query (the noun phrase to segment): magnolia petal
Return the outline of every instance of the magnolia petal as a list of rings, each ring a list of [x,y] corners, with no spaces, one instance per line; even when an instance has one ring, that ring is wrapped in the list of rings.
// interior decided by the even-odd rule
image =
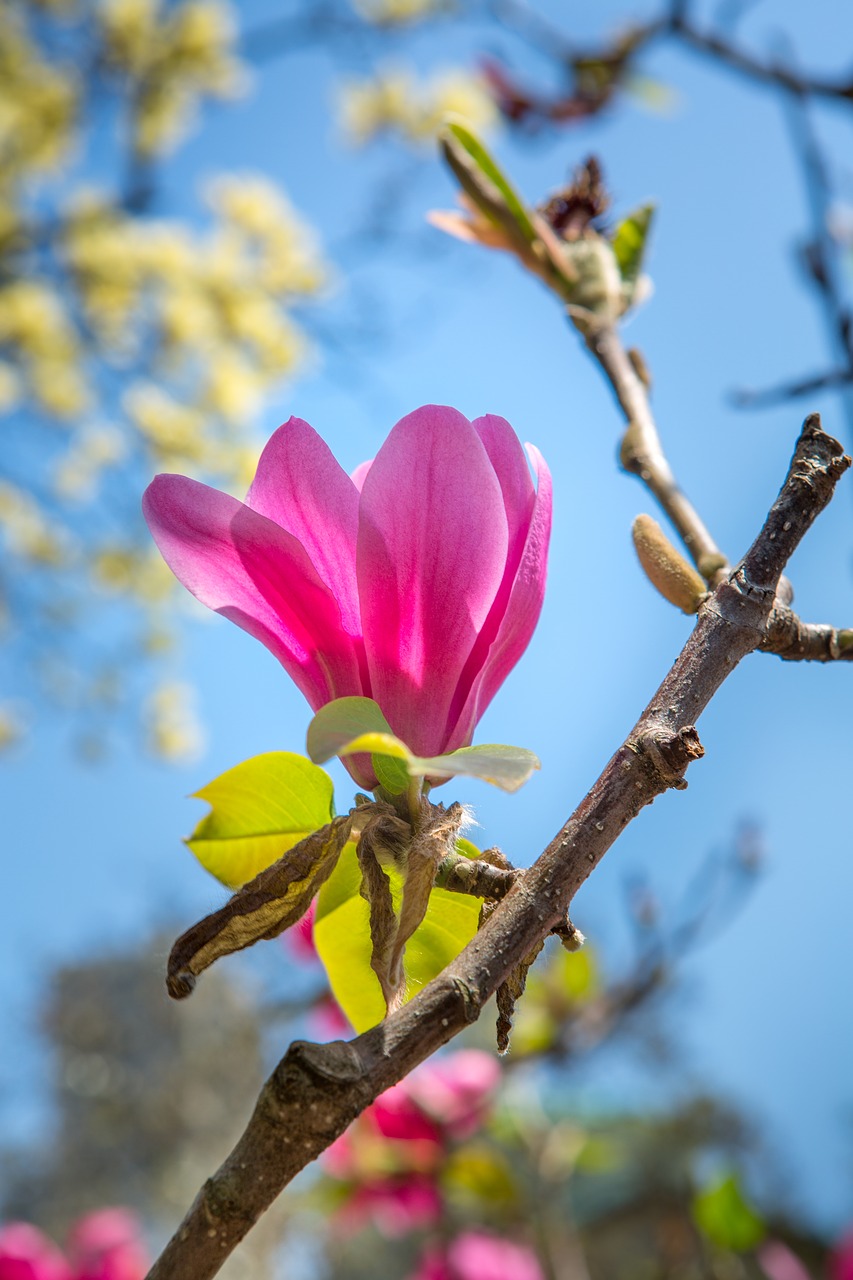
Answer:
[[[246,505],[277,524],[301,543],[318,575],[339,602],[342,626],[353,637],[361,634],[355,562],[358,522],[358,490],[323,440],[309,424],[292,416],[286,423],[275,431],[262,452],[255,477],[246,499]]]
[[[280,661],[314,709],[333,698],[362,691],[359,670],[360,644],[342,631],[338,604],[317,574],[300,542],[276,524],[228,495],[181,475],[158,475],[143,497],[143,511],[156,544],[175,575],[203,604],[229,618],[265,644]]]
[[[528,463],[518,438],[506,420],[495,415],[487,415],[474,421],[473,425],[486,449],[500,484],[508,525],[508,552],[502,580],[488,617],[478,635],[459,682],[451,713],[452,734],[448,744],[454,749],[468,744],[476,722],[469,719],[460,722],[463,710],[489,659],[490,652],[503,624],[524,551],[536,497]]]
[[[372,465],[373,460],[371,459],[359,464],[351,474],[350,478],[353,483],[360,494],[363,488],[366,477]]]
[[[449,718],[459,679],[500,586],[507,558],[507,521],[500,485],[483,443],[467,418],[451,408],[429,405],[400,420],[382,446],[367,475],[361,497],[357,570],[371,691],[395,732],[420,756],[439,755],[448,745]]]
[[[476,725],[500,686],[518,661],[529,643],[540,614],[544,597],[552,514],[552,482],[550,472],[538,449],[528,443],[527,449],[537,477],[537,488],[532,514],[521,554],[496,632],[489,638],[488,652],[478,651],[473,659],[479,664],[473,674],[468,694],[449,739],[450,749],[470,743]]]

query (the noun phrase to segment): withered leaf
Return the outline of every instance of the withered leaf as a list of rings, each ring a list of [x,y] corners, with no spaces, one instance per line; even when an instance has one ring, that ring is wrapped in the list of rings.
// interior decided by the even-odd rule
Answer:
[[[414,837],[408,855],[400,914],[391,959],[391,972],[402,974],[403,956],[406,944],[424,919],[437,870],[442,861],[455,850],[456,840],[464,815],[461,804],[455,803],[445,810],[443,805],[429,806],[429,817]]]
[[[505,1054],[509,1048],[515,1005],[525,991],[527,973],[544,947],[544,939],[536,944],[517,966],[512,969],[504,982],[497,988],[496,999],[498,1009],[497,1030],[497,1046],[499,1054]]]
[[[176,941],[169,958],[167,974],[167,989],[173,998],[179,999],[191,994],[196,977],[220,957],[250,946],[259,940],[273,938],[301,918],[318,890],[331,873],[351,833],[353,818],[349,815],[336,818],[286,851],[282,857],[237,891],[224,907],[201,920]]]
[[[402,974],[392,974],[391,959],[397,927],[389,875],[381,867],[376,846],[381,842],[376,830],[382,819],[377,819],[366,828],[358,842],[357,854],[362,876],[360,892],[369,905],[369,923],[372,946],[371,966],[379,981],[388,1012],[401,1000]]]

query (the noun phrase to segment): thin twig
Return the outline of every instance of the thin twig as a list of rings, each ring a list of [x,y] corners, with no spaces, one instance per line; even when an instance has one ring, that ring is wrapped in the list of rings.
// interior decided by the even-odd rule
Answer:
[[[785,89],[795,94],[821,97],[834,100],[853,101],[853,83],[850,79],[836,80],[802,74],[789,65],[776,61],[764,62],[712,32],[703,31],[677,13],[670,25],[670,32],[690,48],[728,66],[751,80]]]
[[[625,415],[627,426],[621,447],[620,460],[625,470],[638,476],[653,494],[679,534],[700,573],[710,582],[718,580],[727,560],[693,506],[679,487],[664,454],[645,385],[623,344],[616,325],[605,325],[593,331],[586,339],[588,348],[604,372]]]
[[[731,401],[736,407],[752,409],[772,407],[807,395],[811,396],[821,391],[849,387],[853,382],[853,367],[832,369],[821,373],[762,389],[739,388],[732,393]]]
[[[756,541],[728,579],[720,584],[702,607],[694,631],[654,698],[583,801],[532,867],[520,877],[465,950],[411,1002],[356,1039],[323,1046],[295,1041],[266,1083],[245,1133],[217,1173],[205,1183],[180,1227],[149,1274],[149,1280],[210,1280],[282,1188],[329,1145],[368,1104],[479,1016],[485,1003],[510,972],[565,915],[574,895],[628,823],[660,793],[685,787],[684,771],[703,754],[694,723],[738,661],[761,645],[785,562],[831,498],[837,481],[851,462],[811,416],[803,428],[785,483]]]
[[[777,602],[768,621],[766,636],[760,647],[763,651],[775,654],[788,661],[815,661],[820,662],[843,661],[853,661],[853,629],[838,629],[828,624],[806,624],[789,608]]]

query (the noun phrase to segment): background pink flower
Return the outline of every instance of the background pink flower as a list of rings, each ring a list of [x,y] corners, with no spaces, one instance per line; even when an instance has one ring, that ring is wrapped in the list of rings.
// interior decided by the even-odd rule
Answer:
[[[387,1237],[400,1237],[411,1231],[434,1225],[440,1219],[442,1208],[441,1195],[434,1181],[425,1175],[410,1174],[404,1177],[366,1184],[358,1188],[347,1202],[337,1218],[338,1225],[346,1229],[356,1230],[370,1223]]]
[[[72,1230],[68,1242],[68,1254],[74,1270],[74,1280],[143,1280],[149,1268],[149,1259],[141,1241],[141,1225],[136,1215],[124,1208],[106,1208],[92,1213],[81,1219]]]
[[[59,1249],[46,1235],[28,1223],[12,1222],[0,1229],[0,1280],[72,1280],[72,1273]]]
[[[759,1263],[768,1280],[811,1280],[811,1276],[801,1261],[784,1242],[777,1240],[768,1240],[759,1246],[757,1253]]]
[[[321,1157],[326,1173],[350,1185],[349,1194],[338,1216],[339,1222],[354,1229],[370,1221],[386,1234],[395,1236],[437,1220],[443,1208],[439,1177],[452,1140],[469,1136],[483,1122],[501,1074],[495,1058],[478,1050],[463,1050],[430,1063],[381,1095]]]
[[[409,1280],[544,1280],[544,1275],[534,1252],[527,1247],[485,1233],[472,1231],[459,1236],[444,1249],[431,1249],[426,1252],[417,1271]]]
[[[837,1244],[831,1256],[829,1274],[831,1280],[853,1280],[853,1229],[845,1234]]]
[[[404,1082],[417,1106],[437,1121],[448,1134],[458,1139],[469,1136],[484,1122],[500,1081],[501,1069],[495,1057],[480,1050],[472,1049],[458,1051],[428,1064]]]
[[[531,639],[543,599],[551,518],[551,477],[537,449],[527,447],[539,480],[535,490],[523,449],[508,423],[492,414],[471,422],[451,407],[426,406],[400,420],[370,465],[359,469],[358,484],[344,472],[320,437],[305,422],[292,417],[267,443],[245,503],[180,475],[160,475],[148,487],[142,504],[151,532],[172,571],[196,597],[261,640],[282,663],[315,710],[337,697],[357,695],[375,698],[393,729],[416,754],[430,756],[470,744],[478,720]],[[376,781],[364,762],[348,762],[359,784],[372,788]]]

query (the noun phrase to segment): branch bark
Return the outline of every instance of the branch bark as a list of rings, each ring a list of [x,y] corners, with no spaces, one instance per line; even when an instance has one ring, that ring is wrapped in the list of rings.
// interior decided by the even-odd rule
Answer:
[[[586,337],[587,346],[608,380],[625,415],[627,425],[620,452],[620,460],[624,469],[642,480],[673,524],[700,573],[710,582],[727,566],[727,560],[693,506],[678,485],[665,456],[649,401],[647,387],[628,351],[624,348],[616,324],[600,326]]]
[[[478,1017],[486,1001],[551,929],[564,923],[571,899],[620,833],[645,805],[670,788],[683,789],[688,765],[703,754],[694,723],[738,661],[762,645],[785,562],[827,502],[850,461],[813,415],[805,423],[784,485],[760,533],[743,560],[702,606],[695,628],[661,687],[580,805],[530,869],[519,876],[468,947],[410,1003],[355,1040],[322,1046],[295,1041],[267,1081],[245,1133],[219,1170],[205,1183],[176,1233],[149,1274],[149,1280],[209,1280],[283,1187],[337,1137],[368,1104]]]

